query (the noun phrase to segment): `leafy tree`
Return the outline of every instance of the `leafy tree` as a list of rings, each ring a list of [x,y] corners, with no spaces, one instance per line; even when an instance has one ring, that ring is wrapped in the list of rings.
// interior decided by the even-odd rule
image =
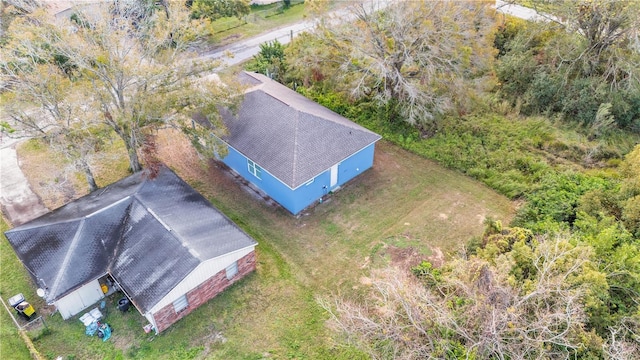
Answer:
[[[64,95],[64,102],[72,108],[85,110],[84,118],[96,125],[103,124],[112,130],[123,142],[127,150],[131,171],[139,171],[141,167],[138,151],[145,141],[145,133],[162,126],[176,126],[182,128],[198,144],[206,143],[216,148],[219,143],[207,141],[213,138],[209,131],[223,131],[216,105],[229,102],[232,95],[236,93],[235,88],[201,76],[217,64],[205,64],[192,59],[190,51],[204,35],[205,22],[189,20],[189,12],[178,2],[163,2],[165,11],[139,12],[137,8],[101,3],[101,13],[93,8],[90,15],[82,7],[76,8],[74,20],[56,21],[41,13],[14,21],[10,30],[10,43],[4,48],[0,68],[6,80],[18,84],[26,77],[31,77],[43,87],[66,76],[70,90]],[[47,107],[43,99],[33,98],[28,103],[19,97],[12,97],[16,109],[24,106]],[[37,64],[57,64],[47,68],[54,73],[58,76],[33,77],[37,72]],[[194,113],[202,114],[213,128],[205,129],[191,119]]]
[[[285,46],[275,39],[273,42],[271,42],[260,44],[260,52],[247,64],[246,69],[264,74],[282,83],[285,81],[285,76],[287,69],[285,58]]]
[[[575,239],[592,247],[595,251],[597,261],[595,261],[600,271],[607,276],[607,289],[598,295],[598,301],[593,301],[587,305],[590,314],[589,325],[601,334],[617,322],[637,312],[640,295],[637,291],[640,287],[640,242],[631,235],[624,227],[621,222],[610,216],[592,216],[579,212],[574,228]]]
[[[251,9],[249,0],[194,0],[189,2],[192,13],[192,17],[197,19],[206,18],[212,21],[226,17],[236,17],[239,19],[250,13]]]
[[[637,32],[640,28],[640,17],[636,14],[640,13],[640,4],[634,0],[607,1],[603,0],[583,0],[579,1],[567,0],[554,0],[549,2],[553,12],[560,19],[559,23],[571,33],[577,33],[584,44],[579,47],[583,50],[574,65],[581,66],[580,71],[587,75],[596,73],[604,75],[610,79],[613,86],[626,86],[622,83],[629,81],[626,77],[631,76],[638,80],[638,73],[634,71],[628,72],[625,63],[626,53],[629,47],[638,46],[637,39]]]
[[[93,175],[90,165],[98,150],[108,136],[108,128],[102,124],[91,121],[91,111],[85,106],[77,106],[66,99],[80,95],[74,92],[72,82],[60,69],[57,65],[33,61],[29,63],[22,62],[21,66],[28,66],[32,69],[27,73],[17,73],[14,67],[4,67],[5,74],[9,80],[8,85],[11,90],[6,96],[8,100],[3,112],[10,120],[14,126],[6,125],[5,131],[11,131],[11,137],[25,137],[38,138],[46,142],[52,150],[66,157],[70,162],[72,168],[85,174],[91,192],[98,188]],[[25,107],[26,104],[40,105],[37,107]]]
[[[339,81],[334,77],[327,77],[327,75],[337,73],[337,64],[332,61],[318,61],[318,59],[330,59],[335,50],[324,46],[322,39],[308,32],[303,32],[285,47],[285,56],[287,72],[286,77],[288,82],[294,81],[301,84],[306,87],[310,87],[316,84],[329,84],[328,88],[336,89],[336,85]]]
[[[640,102],[640,55],[637,34],[640,28],[640,3],[632,0],[614,1],[588,0],[576,1],[548,0],[533,1],[534,5],[544,3],[546,11],[553,13],[552,21],[523,25],[519,23],[502,26],[496,40],[501,56],[495,69],[500,83],[501,94],[525,114],[561,114],[564,119],[582,124],[588,135],[594,138],[612,130],[615,126],[634,131],[640,131],[640,111],[636,105]]]
[[[315,55],[315,64],[307,71],[332,70],[330,74],[315,74],[316,78],[334,77],[341,90],[351,94],[355,98],[370,98],[392,108],[391,116],[428,129],[433,127],[437,116],[457,106],[462,107],[467,106],[469,82],[464,80],[472,79],[481,84],[480,79],[489,71],[493,54],[490,45],[495,13],[489,2],[413,1],[403,1],[390,3],[384,10],[366,3],[349,5],[349,16],[355,20],[338,25],[330,20],[322,22],[316,33],[322,44]],[[291,57],[291,68],[301,68],[307,64],[296,64],[298,59]],[[334,64],[331,68],[319,64],[323,63]],[[304,63],[308,63],[309,58],[303,58]]]

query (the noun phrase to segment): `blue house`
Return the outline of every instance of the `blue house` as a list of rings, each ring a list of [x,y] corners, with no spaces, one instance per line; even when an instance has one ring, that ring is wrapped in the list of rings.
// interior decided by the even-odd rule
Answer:
[[[375,144],[381,136],[364,128],[261,74],[245,72],[240,77],[249,87],[236,115],[224,109],[220,112],[230,134],[222,139],[228,146],[228,155],[222,159],[224,163],[269,196],[294,215],[313,204],[331,191],[336,189],[373,166]]]

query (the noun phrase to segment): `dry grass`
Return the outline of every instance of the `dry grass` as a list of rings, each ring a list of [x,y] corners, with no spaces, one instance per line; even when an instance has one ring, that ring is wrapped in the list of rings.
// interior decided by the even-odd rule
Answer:
[[[40,197],[44,205],[50,209],[55,209],[71,201],[87,194],[89,190],[84,175],[74,170],[66,159],[58,154],[53,154],[47,151],[45,145],[38,140],[33,139],[21,143],[17,148],[18,157],[21,168],[34,192]],[[124,147],[120,141],[112,140],[108,149],[91,165],[98,186],[104,186],[112,183],[128,175],[128,163],[126,159]]]
[[[203,162],[180,133],[165,129],[157,135],[159,158],[207,197],[258,241],[258,267],[256,273],[209,302],[150,343],[140,334],[139,323],[132,320],[130,328],[116,329],[112,341],[100,345],[101,357],[113,358],[120,354],[127,358],[189,358],[192,351],[200,358],[259,358],[265,356],[277,358],[356,358],[359,354],[351,348],[334,346],[333,335],[324,326],[325,314],[315,301],[315,297],[338,294],[349,297],[358,296],[367,285],[366,279],[372,268],[388,266],[389,262],[406,267],[429,256],[442,262],[443,254],[456,250],[471,237],[480,235],[483,230],[482,218],[492,217],[508,224],[513,214],[513,203],[477,182],[382,141],[378,143],[374,167],[336,193],[331,198],[296,218],[282,209],[258,202],[230,176],[212,163]],[[74,336],[73,323],[60,321],[54,334],[35,343],[45,353],[86,354],[86,338]],[[45,175],[53,169],[44,166],[46,155],[20,151],[22,167],[28,177]],[[37,186],[34,190],[46,200],[47,195]],[[75,189],[78,197],[82,190]]]

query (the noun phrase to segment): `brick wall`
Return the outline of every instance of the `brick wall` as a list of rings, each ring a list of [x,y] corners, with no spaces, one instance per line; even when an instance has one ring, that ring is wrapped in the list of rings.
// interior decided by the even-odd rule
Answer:
[[[156,322],[158,332],[162,332],[174,323],[220,293],[229,286],[256,269],[256,260],[255,251],[253,251],[237,261],[238,265],[238,273],[230,280],[227,279],[225,269],[219,272],[196,287],[187,293],[188,306],[176,314],[172,303],[166,306],[157,312],[153,314]]]

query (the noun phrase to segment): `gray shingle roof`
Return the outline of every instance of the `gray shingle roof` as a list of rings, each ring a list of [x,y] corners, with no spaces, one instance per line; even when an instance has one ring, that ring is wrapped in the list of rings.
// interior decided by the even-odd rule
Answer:
[[[229,130],[229,135],[223,139],[231,146],[292,188],[300,186],[324,171],[362,149],[379,140],[380,136],[284,86],[260,74],[246,72],[242,75],[244,82],[254,86],[247,91],[236,117],[226,110],[220,111]]]
[[[144,173],[138,173],[90,194],[5,233],[15,251],[38,285],[47,288],[46,300],[51,303],[86,283],[108,273],[112,274],[142,313],[146,312],[202,262],[257,243],[192,188],[166,167],[162,167],[157,177],[151,179]]]

